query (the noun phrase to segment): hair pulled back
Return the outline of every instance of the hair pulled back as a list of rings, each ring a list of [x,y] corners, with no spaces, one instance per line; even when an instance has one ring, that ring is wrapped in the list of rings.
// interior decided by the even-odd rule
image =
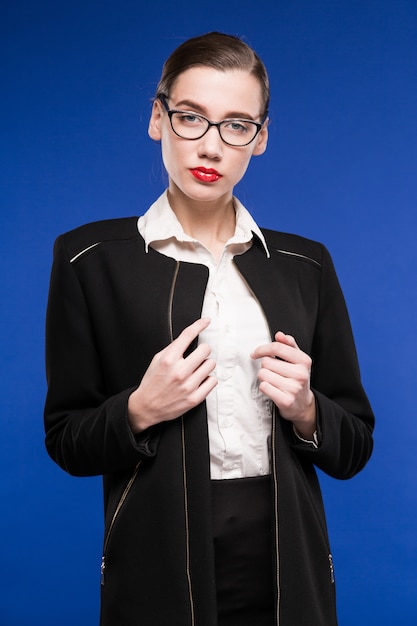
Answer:
[[[255,51],[238,37],[218,32],[211,32],[187,40],[175,49],[164,64],[161,77],[156,89],[156,99],[161,95],[168,97],[175,80],[185,71],[196,66],[210,67],[222,71],[236,69],[248,71],[258,79],[261,87],[263,106],[262,117],[267,116],[270,96],[269,79],[265,66]]]

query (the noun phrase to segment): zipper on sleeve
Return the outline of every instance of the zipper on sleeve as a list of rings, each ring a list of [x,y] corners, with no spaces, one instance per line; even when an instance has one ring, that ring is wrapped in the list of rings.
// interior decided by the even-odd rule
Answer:
[[[141,462],[140,460],[136,466],[134,471],[121,496],[117,505],[104,540],[103,553],[101,561],[100,575],[101,585],[104,586],[105,584],[106,555],[109,542],[110,536],[114,527],[114,525],[122,507],[129,493],[138,473]]]
[[[104,553],[101,560],[100,575],[100,581],[102,586],[106,585],[105,584],[105,557]]]
[[[336,583],[335,582],[335,576],[333,559],[332,554],[330,554],[328,555],[330,574],[330,579],[332,584]]]

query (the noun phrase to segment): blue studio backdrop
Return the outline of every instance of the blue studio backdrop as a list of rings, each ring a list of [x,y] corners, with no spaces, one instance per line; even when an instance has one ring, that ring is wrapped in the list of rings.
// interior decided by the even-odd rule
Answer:
[[[218,4],[155,0],[150,5],[133,0],[0,1],[0,146],[1,260],[0,495],[1,509],[0,626],[90,626],[98,623],[99,579],[102,533],[101,478],[70,478],[49,460],[43,445],[44,359],[44,321],[53,243],[58,234],[83,223],[104,218],[142,214],[167,184],[157,146],[146,136],[150,104],[164,59],[184,39],[213,29],[243,36],[258,51],[269,69],[272,86],[270,140],[266,155],[254,158],[237,194],[262,226],[298,233],[323,242],[332,253],[349,308],[364,382],[377,417],[374,457],[364,471],[351,481],[341,482],[321,476],[336,570],[340,626],[415,626],[417,575],[416,405],[417,299],[416,260],[417,154],[417,2],[411,0],[232,0]]]

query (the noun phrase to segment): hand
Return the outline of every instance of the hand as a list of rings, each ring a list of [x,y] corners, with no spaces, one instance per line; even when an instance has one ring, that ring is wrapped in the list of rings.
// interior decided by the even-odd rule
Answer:
[[[210,358],[211,348],[206,344],[201,344],[184,359],[184,354],[192,342],[210,323],[209,319],[204,318],[198,320],[184,329],[180,335],[170,344],[154,356],[139,386],[130,396],[128,402],[128,414],[131,427],[135,434],[157,423],[172,420],[202,402],[216,385],[217,381],[211,374],[215,368],[216,364],[214,360]]]
[[[310,387],[311,358],[299,348],[294,338],[280,331],[276,333],[274,342],[256,348],[250,356],[255,359],[262,358],[258,377],[260,381],[259,389],[275,403],[279,410],[282,417],[292,422],[301,436],[309,440],[316,429],[316,416],[315,399]]]

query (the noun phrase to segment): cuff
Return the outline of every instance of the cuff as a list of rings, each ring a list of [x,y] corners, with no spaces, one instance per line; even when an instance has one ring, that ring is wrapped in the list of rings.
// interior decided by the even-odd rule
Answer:
[[[319,431],[315,430],[312,436],[312,439],[306,439],[302,437],[301,436],[298,432],[294,425],[293,426],[293,431],[298,440],[306,444],[310,445],[316,449],[319,447],[318,432]]]

